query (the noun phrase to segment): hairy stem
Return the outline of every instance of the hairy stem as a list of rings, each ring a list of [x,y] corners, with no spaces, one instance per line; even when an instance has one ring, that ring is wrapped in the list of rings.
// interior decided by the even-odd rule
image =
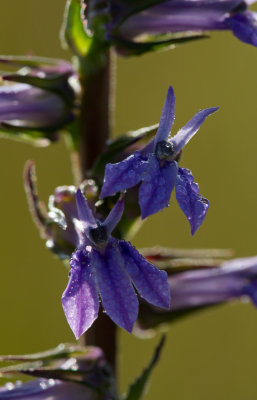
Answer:
[[[82,108],[79,126],[79,151],[80,167],[82,178],[84,180],[87,176],[87,171],[90,170],[100,153],[104,150],[107,139],[111,136],[111,132],[113,123],[114,99],[114,92],[115,78],[114,74],[115,64],[115,54],[110,48],[105,54],[106,59],[103,66],[95,70],[91,69],[90,71],[82,80],[83,93],[82,98]]]
[[[88,68],[81,78],[82,90],[83,90],[81,112],[79,124],[79,143],[77,155],[74,158],[73,170],[78,170],[74,178],[83,180],[88,177],[88,172],[93,165],[95,161],[104,149],[107,140],[111,135],[111,131],[113,122],[115,78],[114,76],[115,62],[115,55],[111,49],[104,53],[105,61],[99,68]],[[111,366],[114,373],[116,368],[116,325],[100,310],[98,318],[93,325],[82,338],[83,344],[98,346],[104,351],[107,360]]]
[[[115,375],[116,369],[117,343],[117,330],[116,326],[109,317],[100,310],[98,318],[84,336],[84,343],[87,345],[92,345],[100,347],[104,352],[106,358],[108,362],[111,366]]]

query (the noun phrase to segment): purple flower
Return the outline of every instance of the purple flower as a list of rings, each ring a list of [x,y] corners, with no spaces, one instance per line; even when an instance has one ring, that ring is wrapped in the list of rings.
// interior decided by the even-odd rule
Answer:
[[[62,297],[62,303],[67,320],[76,337],[79,338],[92,324],[97,317],[99,309],[99,295],[104,310],[117,325],[131,332],[138,315],[138,299],[134,287],[142,298],[148,302],[162,308],[169,308],[170,300],[169,287],[167,281],[167,274],[146,261],[131,244],[123,240],[115,239],[110,235],[120,220],[124,209],[124,199],[120,198],[115,205],[105,220],[101,222],[95,218],[87,202],[80,189],[78,189],[76,195],[78,218],[74,220],[77,231],[80,238],[78,249],[74,252],[70,263],[71,267],[68,285]]]
[[[169,277],[169,281],[171,294],[171,310],[177,310],[220,303],[237,298],[246,297],[252,300],[253,304],[257,307],[257,256],[253,257],[231,260],[223,263],[220,267],[191,271],[182,273]]]
[[[135,329],[135,333],[142,336],[145,330],[156,328],[157,326],[169,323],[173,323],[202,309],[238,299],[241,300],[250,299],[257,308],[257,256],[253,257],[232,260],[224,262],[220,266],[216,260],[216,266],[202,267],[198,264],[197,269],[193,269],[185,272],[178,272],[178,268],[170,268],[168,272],[169,275],[168,280],[170,288],[171,302],[170,310],[166,311],[141,301],[139,315]]]
[[[113,39],[117,38],[121,44],[124,39],[124,44],[128,41],[137,42],[141,35],[155,35],[171,33],[194,32],[209,30],[231,30],[235,36],[244,42],[252,45],[257,46],[257,14],[248,10],[248,6],[255,1],[249,0],[244,1],[240,0],[180,0],[158,1],[145,1],[141,4],[134,2],[128,2],[124,0],[107,0],[111,21],[107,26],[108,36]]]
[[[24,67],[14,73],[5,74],[2,77],[6,85],[0,87],[0,129],[5,132],[11,131],[18,132],[28,132],[39,131],[48,132],[47,138],[54,140],[55,136],[51,136],[51,132],[56,132],[58,129],[71,122],[74,118],[75,99],[79,94],[79,89],[76,75],[72,67],[68,62],[56,60],[44,60],[31,58],[5,57],[0,57],[0,62],[13,66],[19,65]]]
[[[202,110],[198,113],[173,137],[168,140],[174,119],[175,98],[172,87],[170,86],[162,113],[158,130],[154,139],[140,151],[137,151],[119,163],[106,165],[104,182],[100,197],[103,198],[128,189],[140,183],[139,192],[139,203],[143,219],[159,211],[168,205],[171,193],[175,186],[176,196],[178,203],[191,225],[191,232],[193,235],[202,223],[204,219],[209,206],[209,201],[199,194],[199,190],[198,186],[195,182],[191,172],[187,169],[178,167],[177,160],[183,148],[187,143],[196,133],[207,116],[217,111],[218,107]]]
[[[69,121],[70,117],[69,112],[67,115],[67,106],[61,97],[57,94],[25,84],[17,84],[13,85],[8,85],[0,87],[0,126],[6,127],[19,128],[48,129],[56,129]]]

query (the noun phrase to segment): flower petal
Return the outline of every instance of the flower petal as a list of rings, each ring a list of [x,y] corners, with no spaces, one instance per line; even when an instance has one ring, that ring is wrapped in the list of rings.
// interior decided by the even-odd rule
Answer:
[[[133,283],[141,297],[150,303],[156,306],[169,309],[170,305],[170,290],[169,285],[167,281],[167,273],[158,269],[157,267],[146,261],[146,259],[129,243],[125,241],[120,241],[119,244],[123,258],[125,263],[125,267],[133,282]]]
[[[165,207],[167,207],[169,202],[171,193],[174,187],[176,181],[177,169],[177,162],[164,162],[164,164],[161,168],[159,161],[155,155],[151,154],[149,157],[148,170],[147,168],[146,174],[142,183],[139,189],[139,203],[141,210],[142,219],[143,219],[159,211]]]
[[[77,339],[89,328],[97,317],[99,308],[99,301],[94,278],[89,254],[85,254],[80,250],[73,254],[71,261],[71,266],[70,277],[68,285],[62,296],[62,304],[68,322],[73,332]]]
[[[79,188],[78,187],[76,194],[76,201],[79,219],[79,220],[84,222],[85,228],[89,226],[96,226],[96,222],[92,212],[88,205],[86,198],[84,196]]]
[[[113,164],[110,163],[106,165],[105,172],[104,183],[101,191],[100,198],[105,198],[105,197],[114,195],[115,193],[123,191],[134,186],[139,183],[142,179],[145,168],[148,162],[144,160],[141,155],[137,150],[136,152],[119,163]]]
[[[173,275],[169,277],[169,281],[171,292],[171,306],[173,310],[184,309],[199,306],[204,306],[208,304],[214,304],[245,296],[250,297],[254,304],[257,305],[257,291],[256,284],[257,262],[257,256],[253,257],[230,260],[223,263],[218,267],[191,271]]]
[[[94,249],[92,253],[92,260],[96,273],[96,280],[103,307],[106,312],[113,321],[119,326],[131,333],[138,314],[138,302],[136,294],[132,286],[128,275],[124,268],[124,262],[120,252],[117,240],[113,240],[108,245],[103,255],[102,255]]]
[[[257,13],[255,13],[248,11],[250,12],[240,13],[236,14],[226,20],[227,24],[232,31],[235,36],[245,43],[257,46]]]
[[[120,220],[122,216],[124,209],[124,196],[122,196],[116,203],[105,220],[103,224],[107,229],[108,236],[109,235],[110,235],[113,230],[116,226]]]
[[[206,30],[213,30],[226,29],[224,22],[225,16],[240,4],[243,0],[203,1],[205,0],[190,1],[170,0],[161,2],[133,15],[120,25],[118,31],[121,36],[128,39],[144,34],[165,34],[169,32],[197,31]]]
[[[170,86],[168,90],[167,96],[165,102],[162,112],[158,130],[157,131],[154,141],[154,150],[158,142],[166,140],[169,137],[171,130],[175,117],[175,97],[174,92],[172,87]]]
[[[193,117],[184,127],[180,129],[177,133],[171,140],[175,147],[176,153],[174,157],[179,153],[192,137],[196,134],[204,120],[211,114],[215,112],[220,108],[218,107],[214,107],[203,110],[202,110]]]
[[[194,182],[194,179],[190,170],[183,168],[179,168],[178,171],[176,183],[176,197],[179,205],[182,210],[186,216],[191,226],[191,234],[193,235],[202,223],[206,215],[207,211],[209,207],[209,201],[205,198],[199,194],[199,189],[198,184]]]

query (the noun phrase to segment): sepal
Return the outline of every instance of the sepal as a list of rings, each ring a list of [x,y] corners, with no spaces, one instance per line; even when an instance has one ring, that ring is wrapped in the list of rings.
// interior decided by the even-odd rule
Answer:
[[[146,248],[140,249],[140,253],[150,262],[157,266],[158,268],[163,269],[167,272],[169,276],[177,273],[196,269],[216,267],[216,266],[221,264],[226,259],[233,256],[234,252],[230,249],[190,249],[168,248],[157,246],[152,248]]]
[[[4,355],[0,356],[0,362],[6,362],[19,361],[23,363],[26,362],[32,362],[41,361],[43,365],[47,365],[48,361],[50,364],[53,360],[79,356],[84,354],[85,348],[76,344],[72,344],[64,343],[65,344],[60,344],[55,348],[40,352],[31,354],[21,355]]]
[[[84,29],[83,24],[81,18],[81,9],[80,0],[68,0],[66,5],[63,23],[60,34],[61,43],[65,49],[70,49],[75,56],[81,57],[85,57],[89,51],[92,43],[92,38],[87,35]]]
[[[166,35],[147,35],[144,41],[136,41],[125,39],[114,34],[109,34],[109,38],[112,42],[116,49],[118,53],[124,56],[139,56],[149,52],[155,51],[172,50],[178,46],[189,43],[197,40],[210,38],[207,34],[198,33],[194,32],[183,32],[179,33]]]
[[[14,56],[0,55],[0,63],[5,64],[8,66],[17,67],[28,67],[32,69],[38,70],[42,70],[46,73],[58,73],[56,74],[64,73],[68,73],[68,72],[72,73],[73,71],[71,64],[65,60],[52,58],[33,56],[27,55],[29,56]]]

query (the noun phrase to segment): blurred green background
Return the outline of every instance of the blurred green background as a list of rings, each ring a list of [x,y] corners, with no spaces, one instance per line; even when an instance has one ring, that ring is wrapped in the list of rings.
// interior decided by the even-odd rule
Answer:
[[[195,236],[191,237],[188,223],[173,198],[170,208],[149,219],[132,242],[139,248],[157,244],[176,247],[233,248],[236,256],[249,256],[257,253],[256,237],[257,223],[257,138],[257,82],[256,77],[257,49],[242,43],[228,33],[214,33],[211,40],[204,40],[178,48],[174,51],[147,55],[142,58],[118,59],[117,81],[116,133],[154,123],[159,120],[167,89],[171,83],[174,87],[177,101],[174,132],[201,108],[219,105],[221,110],[205,122],[200,131],[184,151],[181,165],[191,169],[200,186],[201,193],[211,201],[211,207],[205,222]],[[61,342],[74,340],[63,314],[60,299],[67,282],[67,272],[61,263],[46,250],[30,217],[23,188],[22,172],[25,161],[30,158],[36,161],[41,196],[45,201],[57,185],[72,184],[72,179],[68,155],[63,142],[44,149],[0,139],[1,213],[1,283],[0,298],[1,310],[0,353],[28,353],[53,347]],[[192,317],[171,327],[161,362],[155,372],[146,399],[183,399],[200,400],[229,399],[255,399],[257,395],[257,310],[250,304],[233,304]],[[2,1],[0,19],[0,54],[22,54],[27,53],[45,56],[68,57],[60,48],[58,37],[65,0],[23,0],[10,2]],[[146,363],[159,337],[143,341],[121,331],[120,338],[121,386],[123,390]]]

